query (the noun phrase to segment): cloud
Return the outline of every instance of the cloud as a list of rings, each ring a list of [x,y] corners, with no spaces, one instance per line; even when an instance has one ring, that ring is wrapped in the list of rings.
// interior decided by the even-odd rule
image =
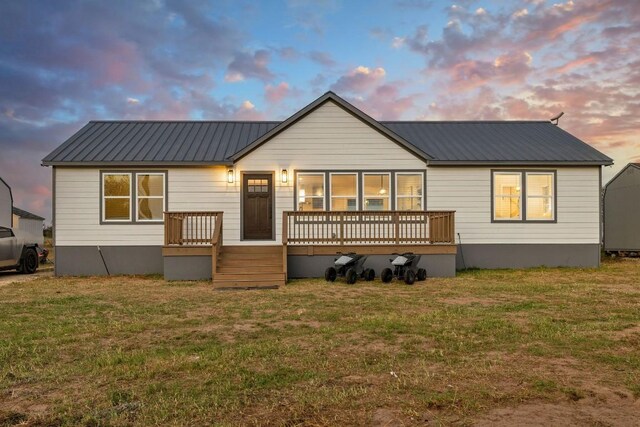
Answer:
[[[227,72],[225,75],[225,81],[230,82],[237,82],[242,81],[248,78],[254,78],[265,82],[272,81],[275,77],[268,67],[270,56],[269,52],[265,50],[258,50],[252,54],[242,52],[236,53],[234,58],[227,68]]]
[[[368,91],[378,84],[385,76],[386,72],[383,67],[370,68],[363,66],[358,66],[339,78],[331,87],[332,90],[339,92],[343,92],[356,93]]]
[[[330,53],[326,52],[316,51],[311,51],[309,54],[309,58],[313,61],[325,67],[334,67],[337,63],[332,57]]]
[[[265,88],[265,97],[267,101],[273,104],[277,104],[281,102],[290,94],[290,90],[288,82],[282,82],[276,86],[267,85]]]
[[[415,102],[418,97],[416,94],[406,96],[402,96],[400,92],[401,84],[396,82],[396,83],[383,84],[375,88],[370,94],[363,98],[358,98],[350,99],[354,104],[373,117],[379,120],[398,120],[408,111],[415,107]]]

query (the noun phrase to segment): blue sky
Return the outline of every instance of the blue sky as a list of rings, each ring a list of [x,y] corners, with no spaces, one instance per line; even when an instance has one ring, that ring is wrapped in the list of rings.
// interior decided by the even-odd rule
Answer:
[[[564,110],[561,126],[615,159],[616,166],[605,170],[605,180],[628,161],[640,161],[640,49],[640,2],[632,0],[566,0],[460,1],[412,0],[378,1],[300,0],[256,2],[151,0],[147,1],[5,1],[0,4],[0,175],[12,185],[17,206],[51,218],[51,170],[40,167],[40,159],[91,119],[283,119],[330,89],[376,118],[391,120],[492,119],[546,119]]]

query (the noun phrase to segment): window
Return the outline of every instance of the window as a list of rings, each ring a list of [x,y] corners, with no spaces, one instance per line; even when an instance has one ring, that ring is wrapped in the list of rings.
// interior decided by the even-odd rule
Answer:
[[[331,206],[331,210],[344,211],[352,211],[358,209],[358,198],[357,177],[357,173],[332,173],[330,176],[330,185],[331,197],[330,202]]]
[[[250,193],[269,193],[269,179],[248,179],[247,186],[247,191]]]
[[[520,222],[529,221],[555,221],[555,172],[551,171],[493,171],[493,221],[516,221]]]
[[[107,223],[147,223],[162,222],[164,212],[166,208],[166,172],[132,172],[115,171],[102,173],[102,204],[101,221]]]
[[[137,191],[136,195],[137,201],[137,219],[140,221],[162,221],[163,217],[165,193],[165,173],[136,173],[137,181]]]
[[[390,209],[390,173],[384,173],[374,174],[370,173],[363,173],[364,187],[364,210],[373,210],[377,211]]]
[[[401,211],[406,210],[423,210],[423,173],[396,173],[396,209]]]
[[[521,196],[522,174],[519,172],[494,172],[493,180],[494,196],[494,220],[519,220],[522,218],[521,211]]]
[[[325,210],[325,193],[324,189],[325,177],[324,173],[317,173],[313,174],[309,173],[299,173],[297,176],[297,210],[302,211],[321,211]]]
[[[526,172],[526,220],[554,220],[554,174],[547,172]]]
[[[131,221],[131,183],[132,173],[105,173],[103,176],[103,221]]]

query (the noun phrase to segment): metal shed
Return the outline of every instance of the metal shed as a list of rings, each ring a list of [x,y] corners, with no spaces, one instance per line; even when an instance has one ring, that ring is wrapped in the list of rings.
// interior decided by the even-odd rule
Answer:
[[[604,248],[607,253],[621,253],[625,255],[640,253],[640,163],[631,163],[626,166],[606,184],[604,191]]]
[[[13,201],[11,189],[7,183],[0,177],[0,226],[8,227],[12,227],[12,211]]]

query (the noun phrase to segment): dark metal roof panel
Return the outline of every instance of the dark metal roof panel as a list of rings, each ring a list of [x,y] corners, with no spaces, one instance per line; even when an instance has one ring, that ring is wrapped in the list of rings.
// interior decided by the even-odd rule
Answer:
[[[13,214],[25,219],[31,219],[44,221],[44,218],[37,215],[24,210],[20,209],[16,207],[12,207],[12,212]]]
[[[459,122],[380,122],[424,151],[429,153],[434,157],[433,164],[441,162],[472,162],[489,163],[493,162],[572,163],[611,163],[611,159],[559,127],[547,121],[481,121]]]
[[[43,160],[43,164],[177,164],[201,164],[228,163],[230,158],[273,129],[282,122],[185,121],[94,121],[86,125]],[[433,157],[429,164],[517,163],[612,164],[611,159],[567,132],[547,121],[469,121],[415,122],[393,121],[379,123],[421,151]]]

